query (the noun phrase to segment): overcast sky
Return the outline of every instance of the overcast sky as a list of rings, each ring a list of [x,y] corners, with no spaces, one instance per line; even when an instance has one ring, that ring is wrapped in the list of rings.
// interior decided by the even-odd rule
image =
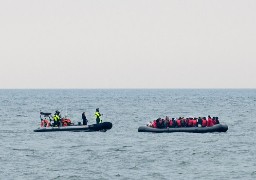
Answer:
[[[251,0],[120,0],[0,0],[0,88],[256,88],[256,0]]]

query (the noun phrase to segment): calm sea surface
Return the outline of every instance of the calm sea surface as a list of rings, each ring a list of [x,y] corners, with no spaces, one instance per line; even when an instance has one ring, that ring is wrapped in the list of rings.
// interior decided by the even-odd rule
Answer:
[[[256,90],[221,90],[172,89],[168,90],[0,90],[0,179],[75,179],[172,179],[256,179]],[[229,125],[229,130],[225,133],[192,134],[188,133],[171,133],[167,134],[137,133],[138,127],[144,125],[150,120],[167,115],[171,117],[187,116],[218,116],[221,122]],[[103,121],[109,121],[113,123],[113,128],[106,132],[60,132],[38,133],[33,132],[40,124],[39,114],[40,110],[44,112],[53,112],[58,109],[62,115],[67,115],[75,122],[81,121],[81,113],[85,111],[90,123],[95,123],[94,112],[98,106],[103,114]]]

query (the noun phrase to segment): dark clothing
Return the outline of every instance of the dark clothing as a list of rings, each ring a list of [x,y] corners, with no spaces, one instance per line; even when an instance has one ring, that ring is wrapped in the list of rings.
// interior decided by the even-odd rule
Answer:
[[[202,127],[202,119],[200,117],[198,120],[198,126],[200,124]]]
[[[54,121],[53,127],[54,126],[55,127],[59,127],[60,125],[60,121]]]
[[[219,124],[219,122],[218,117],[213,117],[213,122],[214,126],[215,124]]]
[[[165,124],[164,121],[160,120],[162,121],[158,121],[157,126],[157,128],[165,128]]]
[[[177,126],[176,121],[175,119],[172,119],[172,127],[176,127]]]
[[[82,115],[83,125],[87,125],[88,120],[87,119],[84,112],[83,114],[82,112]]]
[[[54,127],[58,126],[59,127],[60,126],[60,122],[61,116],[60,115],[55,113],[54,118],[53,116],[54,122]]]
[[[185,119],[182,119],[181,122],[181,126],[183,127],[187,126],[186,125]]]

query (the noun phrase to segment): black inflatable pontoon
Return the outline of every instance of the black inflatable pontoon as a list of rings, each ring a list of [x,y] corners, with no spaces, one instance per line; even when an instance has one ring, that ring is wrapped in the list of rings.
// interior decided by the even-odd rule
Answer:
[[[167,128],[160,129],[158,128],[154,128],[146,126],[142,126],[138,128],[138,132],[147,132],[162,133],[166,133],[181,132],[198,133],[202,133],[219,132],[226,132],[228,130],[228,126],[225,124],[218,124],[211,127],[185,127]]]
[[[85,125],[74,125],[70,126],[54,127],[41,127],[37,129],[34,130],[34,132],[44,132],[61,131],[67,131],[80,132],[84,132],[101,131],[106,131],[112,128],[112,123],[110,122],[104,122],[99,124]]]

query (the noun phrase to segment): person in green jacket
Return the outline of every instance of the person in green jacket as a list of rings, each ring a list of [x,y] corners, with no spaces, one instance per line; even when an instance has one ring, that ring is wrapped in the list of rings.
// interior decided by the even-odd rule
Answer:
[[[101,116],[102,116],[100,112],[99,113],[99,108],[97,108],[95,114],[96,120],[96,124],[102,123]]]

